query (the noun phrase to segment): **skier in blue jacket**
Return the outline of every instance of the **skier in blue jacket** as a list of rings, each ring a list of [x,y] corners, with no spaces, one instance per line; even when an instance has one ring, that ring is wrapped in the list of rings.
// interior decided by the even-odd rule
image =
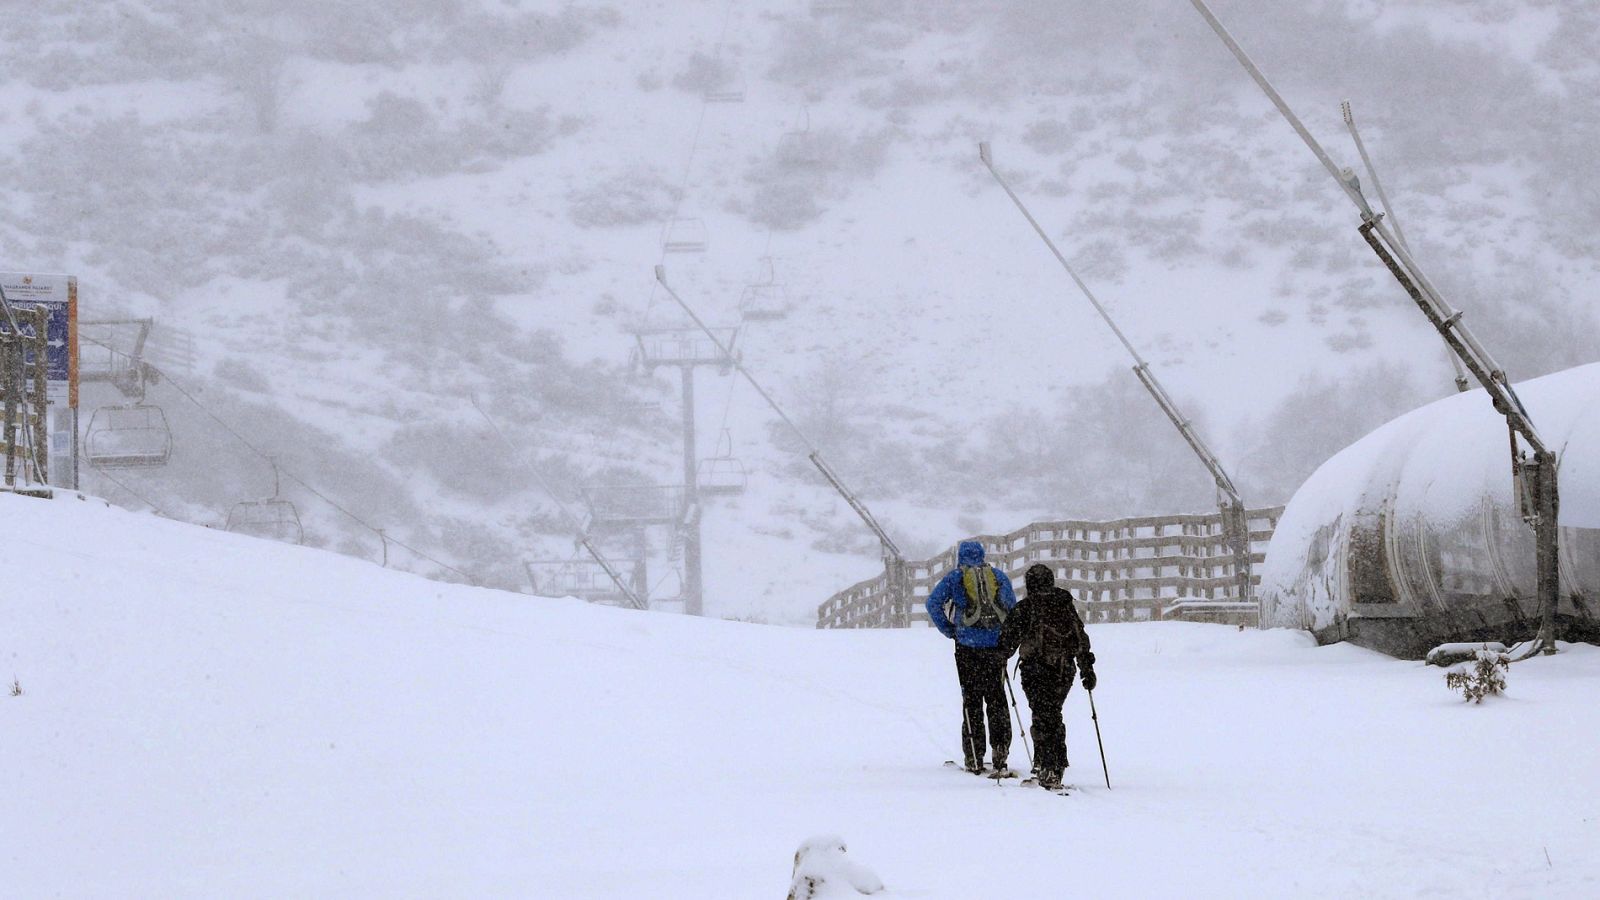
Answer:
[[[958,566],[943,577],[929,594],[925,605],[932,624],[946,637],[955,641],[955,661],[964,704],[961,730],[965,769],[974,773],[982,773],[986,739],[984,715],[987,707],[988,723],[987,738],[992,751],[993,770],[1000,776],[1008,772],[1007,758],[1012,735],[1003,682],[1007,657],[998,648],[1002,624],[1017,601],[1009,577],[997,568],[986,564],[982,544],[976,541],[962,541],[958,547]]]

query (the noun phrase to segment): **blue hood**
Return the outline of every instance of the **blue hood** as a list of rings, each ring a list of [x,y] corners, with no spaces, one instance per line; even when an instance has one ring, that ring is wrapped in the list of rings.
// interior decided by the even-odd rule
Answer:
[[[962,566],[974,566],[982,564],[986,558],[982,544],[976,541],[961,541],[958,546],[958,564]]]
[[[953,568],[934,585],[924,604],[930,621],[945,637],[955,639],[959,645],[972,648],[992,648],[998,645],[1001,628],[982,628],[959,625],[967,605],[967,597],[960,568]],[[961,541],[958,546],[958,561],[960,566],[977,566],[985,564],[985,551],[980,541]],[[1008,611],[1016,607],[1017,602],[1011,582],[1004,571],[993,569],[998,589],[998,598],[1002,606]],[[953,606],[953,614],[947,615],[944,607],[947,602]]]

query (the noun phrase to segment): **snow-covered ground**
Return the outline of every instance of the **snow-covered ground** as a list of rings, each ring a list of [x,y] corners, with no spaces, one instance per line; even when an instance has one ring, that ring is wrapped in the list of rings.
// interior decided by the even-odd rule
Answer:
[[[1303,634],[1168,623],[1092,627],[1102,681],[1098,701],[1114,790],[1102,785],[1083,693],[1068,700],[1071,798],[975,779],[939,765],[957,752],[957,693],[949,646],[931,631],[817,632],[622,611],[426,581],[332,553],[263,542],[69,498],[48,502],[0,496],[0,539],[10,552],[0,607],[0,660],[23,693],[0,699],[0,895],[20,897],[338,896],[783,897],[795,848],[815,833],[838,833],[896,897],[1219,896],[1594,896],[1600,893],[1600,770],[1588,756],[1599,722],[1600,651],[1587,646],[1512,667],[1508,696],[1470,707],[1446,692],[1441,671],[1344,646],[1315,648]]]

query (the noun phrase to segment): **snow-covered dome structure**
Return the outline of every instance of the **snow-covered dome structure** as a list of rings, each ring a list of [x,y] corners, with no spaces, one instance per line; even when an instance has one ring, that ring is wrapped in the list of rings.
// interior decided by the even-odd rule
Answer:
[[[1322,643],[1346,640],[1399,656],[1420,657],[1430,646],[1453,640],[1512,639],[1532,636],[1536,620],[1534,531],[1522,520],[1511,466],[1508,428],[1484,391],[1474,390],[1431,403],[1384,425],[1329,459],[1301,486],[1285,510],[1267,552],[1260,587],[1263,625],[1310,629]],[[1600,362],[1559,372],[1516,386],[1544,440],[1559,454],[1561,602],[1559,628],[1564,638],[1594,641],[1600,633],[1600,413]]]

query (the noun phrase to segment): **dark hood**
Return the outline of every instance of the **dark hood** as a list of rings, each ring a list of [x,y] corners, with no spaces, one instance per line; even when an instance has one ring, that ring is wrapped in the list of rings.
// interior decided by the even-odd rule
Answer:
[[[1039,591],[1054,587],[1054,574],[1050,567],[1042,564],[1034,564],[1025,571],[1025,585],[1029,592]]]
[[[958,565],[965,566],[972,566],[981,565],[986,558],[982,544],[977,541],[961,541],[958,546]]]

